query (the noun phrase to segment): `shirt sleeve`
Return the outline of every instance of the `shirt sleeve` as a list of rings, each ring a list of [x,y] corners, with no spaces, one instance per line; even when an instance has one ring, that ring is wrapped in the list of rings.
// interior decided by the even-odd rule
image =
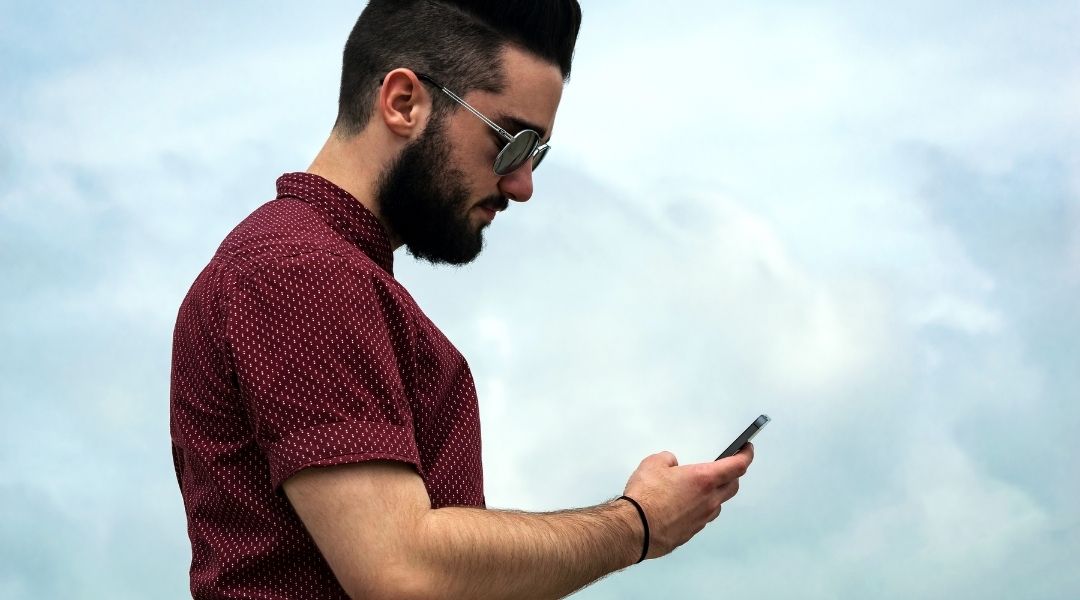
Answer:
[[[385,459],[409,462],[423,475],[414,433],[412,410],[406,391],[405,374],[413,358],[409,341],[409,324],[399,295],[384,278],[344,258],[320,251],[282,259],[239,281],[229,305],[227,335],[243,402],[250,416],[256,441],[267,457],[274,489],[302,468]]]

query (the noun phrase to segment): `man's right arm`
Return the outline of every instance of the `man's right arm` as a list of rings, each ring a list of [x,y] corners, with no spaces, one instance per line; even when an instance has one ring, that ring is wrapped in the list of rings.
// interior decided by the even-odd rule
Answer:
[[[588,508],[547,513],[532,513],[452,507],[432,511],[424,483],[410,465],[380,461],[332,467],[305,469],[284,482],[286,494],[345,590],[356,598],[556,598],[565,596],[612,572],[633,564],[640,556],[643,528],[634,506],[622,500]],[[651,531],[650,558],[662,556],[688,540],[719,514],[721,504],[736,493],[739,479],[752,459],[752,448],[724,461],[679,467],[669,452],[646,457],[627,485],[626,493],[640,502],[648,515]]]

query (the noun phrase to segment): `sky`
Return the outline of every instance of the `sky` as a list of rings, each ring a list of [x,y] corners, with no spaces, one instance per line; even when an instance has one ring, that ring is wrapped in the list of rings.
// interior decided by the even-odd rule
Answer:
[[[574,66],[533,200],[499,215],[479,260],[463,268],[433,267],[398,252],[395,274],[467,358],[476,377],[482,421],[486,497],[490,508],[549,510],[596,504],[617,496],[642,457],[668,449],[684,463],[709,461],[761,412],[774,420],[756,439],[756,461],[718,520],[673,554],[612,575],[575,595],[579,598],[1080,598],[1080,460],[1080,114],[1080,7],[1075,2],[911,1],[897,3],[587,0]],[[226,232],[272,196],[278,175],[307,168],[334,122],[341,47],[364,3],[160,2],[48,3],[0,0],[0,451],[0,598],[184,598],[190,557],[183,508],[170,457],[168,395],[172,325],[183,296]]]

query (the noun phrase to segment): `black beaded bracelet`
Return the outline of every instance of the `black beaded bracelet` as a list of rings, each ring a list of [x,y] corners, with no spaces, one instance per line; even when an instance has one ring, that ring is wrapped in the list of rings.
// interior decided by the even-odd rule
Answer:
[[[644,529],[644,534],[643,549],[640,557],[636,564],[642,562],[646,557],[648,553],[650,540],[650,534],[649,525],[644,511],[638,502],[628,496],[623,495],[618,498],[620,499],[624,499],[630,502],[636,509],[640,516]]]

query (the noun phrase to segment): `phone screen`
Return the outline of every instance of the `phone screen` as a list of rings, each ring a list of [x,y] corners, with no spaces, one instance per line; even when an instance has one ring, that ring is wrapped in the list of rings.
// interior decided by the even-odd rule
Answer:
[[[762,414],[752,423],[743,432],[726,450],[718,456],[716,460],[718,460],[729,457],[735,454],[745,446],[771,419],[766,415]]]

